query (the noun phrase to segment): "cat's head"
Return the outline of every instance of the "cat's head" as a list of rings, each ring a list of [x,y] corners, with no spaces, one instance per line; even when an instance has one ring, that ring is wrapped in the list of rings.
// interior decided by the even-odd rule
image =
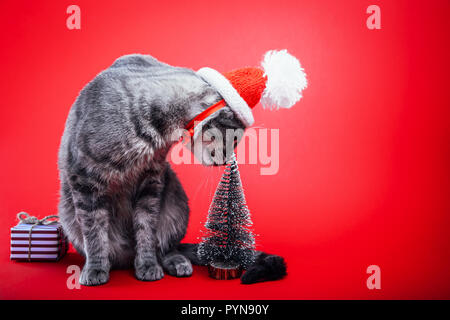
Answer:
[[[193,153],[196,157],[203,165],[210,166],[217,166],[224,165],[232,156],[237,145],[242,138],[245,130],[245,126],[232,110],[227,106],[224,107],[204,120],[195,127],[194,133],[187,146]]]
[[[192,151],[201,162],[206,165],[222,165],[230,159],[237,144],[242,137],[245,127],[251,126],[254,122],[252,110],[259,102],[265,107],[270,109],[291,108],[302,96],[302,91],[307,85],[306,75],[299,61],[285,50],[277,51],[273,50],[266,53],[260,67],[246,67],[233,70],[222,74],[215,70],[207,67],[202,68],[195,73],[220,94],[227,105],[219,110],[215,109],[216,105],[213,105],[203,112],[209,114],[208,110],[216,111],[204,119],[202,114],[195,116],[201,118],[201,124],[194,129],[194,136],[190,145]]]

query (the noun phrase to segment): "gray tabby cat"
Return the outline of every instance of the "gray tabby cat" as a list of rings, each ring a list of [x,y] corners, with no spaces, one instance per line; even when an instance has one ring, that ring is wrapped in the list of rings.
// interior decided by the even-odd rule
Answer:
[[[200,263],[196,257],[196,245],[179,244],[187,229],[189,210],[187,197],[179,181],[165,158],[173,143],[173,131],[184,128],[191,119],[222,98],[213,88],[190,69],[170,66],[160,62],[150,56],[134,54],[119,58],[107,69],[99,74],[82,90],[70,111],[60,145],[58,162],[61,184],[59,214],[65,232],[77,251],[86,258],[79,282],[84,285],[99,285],[108,282],[110,268],[134,268],[136,279],[150,281],[161,279],[165,273],[179,277],[191,276],[193,270],[190,262]],[[263,278],[281,278],[285,273],[285,265],[281,257],[258,253],[255,266],[247,271],[241,282],[250,283]],[[216,128],[222,132],[228,129],[246,129],[229,107],[225,107],[212,115],[204,122],[203,129]],[[225,163],[225,158],[219,163],[214,161],[211,155],[211,149],[205,148],[201,158],[205,165],[220,165]]]

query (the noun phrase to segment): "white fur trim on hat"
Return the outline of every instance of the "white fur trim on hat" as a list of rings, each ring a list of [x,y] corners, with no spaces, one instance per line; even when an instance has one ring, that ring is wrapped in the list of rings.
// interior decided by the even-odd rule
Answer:
[[[225,77],[217,71],[211,68],[205,67],[197,71],[197,74],[204,80],[216,89],[221,96],[223,97],[227,104],[237,116],[243,123],[246,127],[251,126],[254,122],[253,114],[251,110],[243,98],[239,94],[237,91]]]

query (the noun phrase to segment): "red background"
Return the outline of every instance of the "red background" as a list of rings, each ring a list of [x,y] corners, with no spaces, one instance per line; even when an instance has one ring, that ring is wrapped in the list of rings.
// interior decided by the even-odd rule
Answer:
[[[1,1],[0,6],[1,61],[0,158],[0,298],[50,298],[245,299],[298,299],[309,298],[357,299],[450,298],[450,241],[449,116],[448,1],[181,1],[49,1]],[[209,278],[204,268],[196,268],[192,278],[179,279],[168,276],[159,282],[145,283],[134,280],[132,271],[112,271],[110,282],[104,286],[70,291],[66,286],[66,267],[71,264],[82,265],[83,260],[74,252],[58,263],[15,263],[9,261],[9,228],[16,223],[15,213],[23,210],[40,217],[55,213],[58,199],[57,152],[66,116],[79,91],[87,82],[121,55],[131,53],[148,53],[167,63],[197,69],[205,65],[223,71],[247,65],[257,65],[265,50],[286,48],[300,59],[308,75],[309,85],[302,101],[290,110],[276,112],[264,111],[259,105],[255,111],[256,127],[280,128],[280,170],[276,176],[260,176],[260,165],[241,165],[241,173],[260,248],[285,256],[290,274],[282,281],[245,286],[236,281],[216,281]],[[175,167],[188,194],[192,212],[186,241],[196,241],[222,169],[180,164]],[[81,30],[66,29],[66,6],[76,3],[81,7]],[[365,269],[372,264],[381,266],[381,290],[367,290]],[[382,30],[368,30],[366,9],[372,3],[381,7]]]

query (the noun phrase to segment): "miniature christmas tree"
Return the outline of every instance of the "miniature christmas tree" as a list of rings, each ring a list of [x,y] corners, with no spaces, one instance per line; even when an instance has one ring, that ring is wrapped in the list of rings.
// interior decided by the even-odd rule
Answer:
[[[252,223],[249,210],[246,203],[237,163],[235,155],[228,162],[221,180],[217,188],[212,202],[209,211],[208,219],[205,225],[207,229],[198,249],[198,256],[205,264],[209,264],[210,275],[217,279],[229,279],[239,277],[243,269],[248,268],[254,261],[254,237],[250,229]]]

